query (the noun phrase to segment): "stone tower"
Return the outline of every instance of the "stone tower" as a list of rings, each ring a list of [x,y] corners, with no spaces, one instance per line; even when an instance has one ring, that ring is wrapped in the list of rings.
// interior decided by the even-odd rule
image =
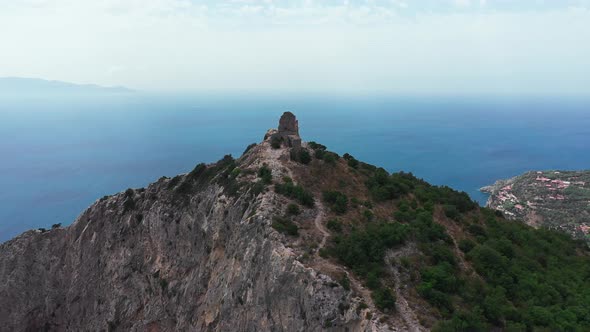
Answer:
[[[278,130],[270,130],[265,137],[265,139],[269,138],[271,140],[280,140],[282,145],[293,148],[297,149],[301,148],[301,139],[299,133],[298,121],[293,113],[289,112],[284,112],[279,121]]]
[[[293,135],[299,137],[299,133],[298,122],[294,114],[290,112],[284,112],[279,121],[278,133],[285,137]]]

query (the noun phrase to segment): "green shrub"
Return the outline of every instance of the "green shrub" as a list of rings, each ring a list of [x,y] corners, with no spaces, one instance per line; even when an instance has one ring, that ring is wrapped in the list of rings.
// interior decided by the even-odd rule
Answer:
[[[324,150],[315,150],[314,155],[315,158],[321,160],[324,158],[326,151]]]
[[[281,233],[293,236],[297,236],[298,234],[298,226],[295,224],[290,220],[286,218],[275,216],[273,219],[272,226],[274,229]]]
[[[314,207],[314,202],[313,195],[302,187],[298,185],[293,184],[292,182],[287,182],[283,184],[275,184],[275,192],[290,198],[296,199],[302,205],[308,207]]]
[[[303,164],[308,164],[310,163],[312,158],[311,157],[310,153],[305,149],[301,149],[299,152],[299,161]]]
[[[332,231],[340,233],[341,231],[342,233],[342,225],[340,221],[336,219],[329,219],[327,223],[327,228]]]
[[[292,203],[287,206],[287,211],[286,209],[287,214],[292,215],[299,215],[301,211],[300,210],[299,206],[296,204],[295,204]]]
[[[271,184],[272,182],[272,171],[265,165],[264,165],[259,169],[258,173],[258,177],[260,177],[263,184]]]
[[[397,223],[371,223],[362,229],[354,229],[347,235],[339,237],[331,249],[331,253],[341,262],[345,265],[350,267],[358,274],[364,277],[370,272],[374,272],[379,278],[382,274],[382,268],[384,261],[385,251],[390,248],[403,243],[407,237],[409,232],[408,226]]]
[[[389,288],[380,288],[373,291],[371,295],[374,301],[376,306],[381,310],[395,309],[396,298]]]
[[[135,200],[134,201],[133,197],[127,197],[124,202],[123,207],[124,205],[124,212],[130,211],[134,209],[135,209],[136,205]]]
[[[297,149],[293,148],[290,151],[290,159],[292,160],[306,165],[310,163],[312,159],[310,154],[308,150],[304,148]]]
[[[196,166],[188,175],[188,178],[191,180],[195,180],[199,178],[200,176],[206,172],[207,168],[207,166],[203,163],[201,163],[197,165]]]
[[[460,240],[458,245],[459,249],[465,253],[469,253],[477,244],[471,240],[467,239],[463,239],[461,240]]]
[[[312,149],[318,151],[318,150],[325,151],[327,149],[326,146],[323,145],[315,142],[314,141],[310,141],[309,143],[308,141],[308,146]]]
[[[257,182],[253,183],[251,189],[252,187],[252,191],[251,191],[254,196],[257,196],[265,190],[265,185],[262,180]]]
[[[374,216],[373,212],[369,210],[364,210],[363,213],[364,218],[365,216],[366,221],[371,222],[373,220]]]
[[[339,158],[339,156],[335,153],[327,151],[328,152],[325,152],[323,156],[323,160],[328,164],[331,165],[335,165],[336,162]]]
[[[251,143],[253,144],[248,145],[245,150],[244,149],[243,155],[245,154],[257,145],[256,143]]]
[[[168,287],[168,281],[165,279],[160,279],[160,285],[162,290],[166,290]]]
[[[450,218],[454,220],[459,220],[460,216],[461,216],[459,210],[453,205],[444,205],[443,209],[446,217]]]
[[[332,211],[338,214],[343,214],[347,212],[348,206],[348,197],[344,194],[338,191],[325,191],[322,196],[324,201],[331,207]]]
[[[346,152],[343,156],[343,157],[347,162],[348,166],[352,168],[357,169],[359,165],[359,162],[354,157],[347,153]]]
[[[351,286],[349,278],[345,275],[340,279],[339,283],[345,290],[349,291],[351,288]]]
[[[177,175],[179,176],[176,176],[171,179],[170,180],[168,184],[167,183],[167,188],[169,189],[173,189],[180,181],[182,177],[183,176]]]
[[[472,235],[477,236],[481,236],[485,237],[487,234],[485,230],[481,225],[477,224],[471,224],[468,226],[468,230]]]

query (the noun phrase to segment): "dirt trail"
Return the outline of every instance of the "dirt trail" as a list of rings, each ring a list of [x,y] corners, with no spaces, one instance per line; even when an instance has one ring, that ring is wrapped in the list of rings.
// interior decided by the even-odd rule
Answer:
[[[324,248],[327,241],[327,239],[330,235],[329,231],[324,227],[323,221],[325,218],[325,209],[322,203],[319,200],[315,202],[315,204],[317,209],[317,213],[314,222],[315,227],[317,228],[322,235],[322,238],[318,247],[318,251]]]
[[[322,238],[316,252],[315,259],[316,261],[314,265],[323,269],[333,271],[337,271],[345,274],[350,282],[351,283],[351,287],[363,300],[371,312],[378,312],[374,304],[369,290],[362,286],[361,282],[357,279],[343,267],[335,264],[319,255],[319,251],[324,248],[331,233],[326,228],[323,222],[326,214],[324,205],[318,200],[316,200],[315,204],[317,212],[316,216],[314,220],[314,225],[321,234]]]
[[[400,287],[401,283],[400,273],[398,264],[393,262],[401,257],[408,256],[416,252],[416,247],[409,245],[395,251],[389,251],[386,256],[386,260],[389,262],[387,265],[394,278],[395,283],[394,288],[396,296],[396,310],[403,320],[408,330],[408,331],[415,332],[428,331],[420,323],[415,313],[409,305],[402,292]]]
[[[350,282],[351,288],[362,300],[368,307],[365,311],[372,312],[373,316],[371,322],[373,326],[372,330],[382,330],[375,327],[383,325],[379,323],[380,315],[372,299],[370,291],[362,285],[358,279],[343,267],[332,262],[320,256],[319,251],[325,247],[328,239],[331,234],[325,226],[324,222],[326,215],[326,209],[320,200],[315,200],[316,215],[314,219],[314,226],[322,237],[315,253],[314,260],[311,264],[311,267],[319,271],[328,272],[326,271],[344,273]],[[269,146],[263,150],[264,160],[268,165],[272,169],[280,174],[284,173],[292,179],[295,184],[298,184],[291,169],[289,168],[285,159],[281,160],[285,152],[281,149],[273,149]]]

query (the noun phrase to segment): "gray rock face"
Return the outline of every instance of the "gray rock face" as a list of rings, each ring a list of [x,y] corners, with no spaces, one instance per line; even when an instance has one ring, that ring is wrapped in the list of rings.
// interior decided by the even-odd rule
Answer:
[[[0,245],[0,331],[11,331],[300,331],[341,330],[356,331],[369,329],[367,322],[357,314],[351,302],[351,293],[338,286],[330,278],[302,265],[291,251],[280,242],[281,236],[270,225],[278,197],[270,190],[254,196],[246,187],[230,195],[223,186],[213,181],[202,181],[190,192],[179,190],[190,175],[172,179],[162,179],[144,189],[132,190],[99,200],[79,216],[70,227],[43,232],[29,231],[12,240]],[[258,154],[263,147],[259,145],[247,154]],[[271,166],[278,161],[269,160]]]

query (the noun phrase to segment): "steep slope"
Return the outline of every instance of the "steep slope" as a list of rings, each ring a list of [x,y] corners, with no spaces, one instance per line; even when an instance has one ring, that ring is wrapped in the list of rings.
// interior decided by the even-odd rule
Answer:
[[[69,227],[30,231],[0,246],[0,328],[12,331],[60,330],[159,331],[189,330],[206,331],[474,331],[589,330],[590,324],[590,255],[587,247],[549,230],[533,228],[504,219],[500,212],[480,207],[465,194],[446,187],[433,186],[409,173],[392,173],[357,160],[349,154],[339,156],[316,142],[300,142],[296,118],[286,113],[278,130],[270,130],[262,143],[250,145],[237,161],[228,156],[213,165],[197,165],[192,172],[172,178],[162,178],[145,189],[131,190],[98,200]]]
[[[551,330],[590,330],[590,260],[588,248],[560,233],[544,229],[535,229],[504,218],[501,212],[480,207],[465,194],[446,187],[433,186],[409,173],[388,174],[385,170],[361,162],[347,154],[341,157],[326,150],[325,146],[311,142],[307,146],[312,157],[295,156],[301,163],[292,168],[301,185],[320,197],[329,210],[325,223],[331,234],[324,249],[319,253],[332,263],[344,266],[347,272],[364,286],[381,315],[380,320],[407,330],[470,331],[508,330],[512,331]],[[328,275],[330,270],[320,265],[316,267]]]
[[[376,327],[357,312],[358,303],[351,294],[328,277],[300,263],[292,249],[283,244],[282,236],[271,228],[272,216],[280,214],[286,199],[261,185],[255,174],[264,162],[268,166],[275,180],[285,175],[288,150],[272,150],[268,141],[249,149],[247,154],[236,162],[228,156],[213,166],[198,165],[193,172],[171,179],[163,178],[145,189],[131,190],[99,200],[80,216],[71,227],[46,231],[30,231],[0,246],[0,320],[3,324],[1,330],[19,331],[56,330],[133,330],[144,331],[200,330],[237,331],[270,330],[319,331],[328,325],[336,329],[364,330]],[[306,209],[312,221],[316,210]]]

